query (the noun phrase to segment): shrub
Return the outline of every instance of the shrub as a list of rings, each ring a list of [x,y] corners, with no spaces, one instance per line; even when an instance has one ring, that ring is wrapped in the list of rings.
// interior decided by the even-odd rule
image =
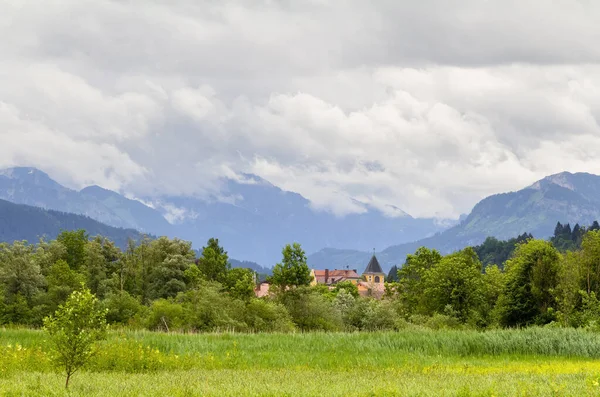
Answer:
[[[291,332],[295,330],[295,326],[288,312],[284,306],[278,303],[260,299],[254,299],[248,303],[246,310],[246,323],[251,330],[257,332]]]
[[[120,324],[127,324],[142,310],[142,306],[138,300],[125,291],[108,294],[106,298],[102,303],[107,310],[107,319],[108,323],[113,324],[117,323]]]

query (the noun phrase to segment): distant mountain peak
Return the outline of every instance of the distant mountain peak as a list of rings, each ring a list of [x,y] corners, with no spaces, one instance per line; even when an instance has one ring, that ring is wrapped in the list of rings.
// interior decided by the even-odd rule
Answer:
[[[108,197],[117,196],[121,196],[117,192],[107,189],[97,185],[92,185],[82,189],[79,193],[86,195],[90,195],[98,199],[102,200]]]
[[[35,175],[39,177],[44,177],[50,179],[48,175],[42,171],[36,168],[32,167],[10,167],[12,168],[0,169],[0,175],[13,179],[17,179],[30,176]]]
[[[548,183],[551,183],[570,190],[575,191],[575,187],[572,183],[572,178],[574,174],[567,172],[562,172],[548,176],[542,180]]]
[[[600,176],[594,174],[583,172],[572,173],[567,171],[551,175],[550,175],[534,183],[525,189],[530,189],[541,190],[552,185],[557,186],[576,192],[583,193],[587,190],[589,186],[598,184],[600,181]]]
[[[32,167],[11,167],[13,168],[0,169],[0,178],[2,176],[11,180],[22,181],[26,181],[27,183],[31,183],[38,186],[52,187],[54,188],[62,186],[59,183],[55,181],[46,173],[36,168]]]

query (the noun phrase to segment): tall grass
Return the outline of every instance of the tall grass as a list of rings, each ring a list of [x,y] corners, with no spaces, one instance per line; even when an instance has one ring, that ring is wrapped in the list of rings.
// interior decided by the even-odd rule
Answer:
[[[574,329],[529,328],[521,330],[461,331],[408,330],[397,332],[360,333],[244,334],[225,333],[217,334],[202,334],[156,333],[145,331],[112,331],[103,346],[98,360],[107,362],[98,368],[120,368],[119,360],[139,361],[140,370],[144,369],[143,361],[164,360],[168,361],[169,357],[177,357],[175,368],[197,367],[202,368],[274,368],[292,365],[309,365],[316,368],[335,368],[341,365],[352,367],[392,367],[398,365],[399,357],[421,356],[442,357],[535,356],[596,359],[600,357],[600,334]],[[44,353],[46,334],[41,331],[4,329],[0,333],[0,349],[17,345]],[[192,363],[185,364],[185,359],[192,357]]]
[[[570,329],[529,328],[523,330],[465,331],[419,330],[373,333],[221,334],[189,334],[124,331],[112,331],[92,363],[74,380],[72,395],[336,395],[600,395],[600,348],[600,335],[587,331]],[[46,350],[46,334],[41,331],[18,329],[0,329],[0,395],[61,395],[63,391],[61,378],[52,373]]]

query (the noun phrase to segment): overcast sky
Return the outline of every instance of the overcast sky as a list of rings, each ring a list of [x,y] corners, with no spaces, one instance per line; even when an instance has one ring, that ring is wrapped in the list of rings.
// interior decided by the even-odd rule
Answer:
[[[244,0],[42,1],[8,0],[0,4],[0,166],[36,166],[74,189],[93,183],[139,197],[167,194],[205,195],[220,190],[220,179],[246,173],[256,174],[284,189],[302,193],[317,208],[341,214],[364,211],[352,198],[383,208],[390,203],[415,216],[456,217],[490,194],[519,189],[549,174],[565,171],[600,172],[600,2],[583,0],[372,0]]]

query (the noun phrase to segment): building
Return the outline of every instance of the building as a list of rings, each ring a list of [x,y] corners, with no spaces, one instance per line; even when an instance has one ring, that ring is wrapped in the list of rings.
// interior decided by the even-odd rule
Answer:
[[[385,290],[385,275],[375,255],[373,255],[362,275],[358,274],[356,269],[352,270],[340,270],[336,269],[332,270],[327,269],[323,270],[312,269],[311,274],[312,278],[311,285],[323,284],[332,287],[336,284],[345,281],[349,281],[358,286],[360,296],[372,296],[378,298],[382,297]]]
[[[270,294],[270,283],[266,282],[261,282],[255,289],[255,293],[256,297],[260,298],[262,297],[269,296]]]
[[[378,298],[382,297],[385,290],[385,275],[374,253],[362,275],[363,280],[358,283],[359,294],[363,296],[372,296]]]
[[[311,285],[323,284],[328,285],[334,285],[341,282],[348,281],[352,282],[353,284],[357,285],[360,280],[360,277],[356,270],[357,269],[349,270],[328,270],[330,269],[320,270],[312,269],[311,274],[312,278]]]
[[[373,255],[367,266],[367,267],[363,273],[363,276],[365,276],[365,281],[369,283],[378,284],[383,284],[385,280],[385,274],[382,269],[375,255]]]

